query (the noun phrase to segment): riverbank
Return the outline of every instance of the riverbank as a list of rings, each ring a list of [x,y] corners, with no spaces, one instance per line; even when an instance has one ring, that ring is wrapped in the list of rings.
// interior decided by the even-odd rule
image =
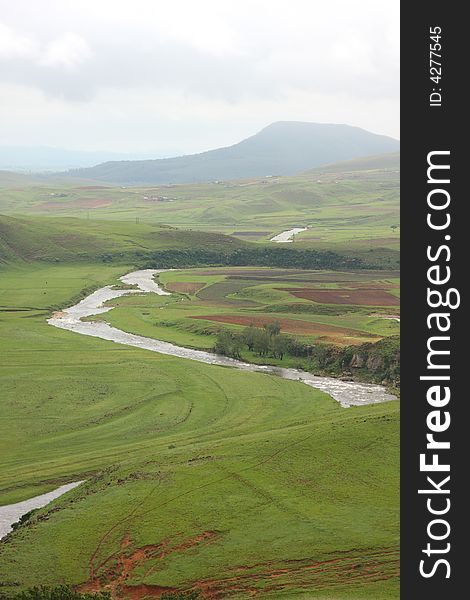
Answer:
[[[271,242],[282,243],[292,243],[296,235],[308,229],[307,227],[297,227],[284,231],[269,239]]]
[[[84,481],[79,481],[66,484],[50,492],[36,496],[24,501],[17,503],[8,505],[0,506],[0,542],[6,535],[12,531],[14,524],[19,522],[23,517],[32,511],[46,506],[54,500],[80,485]]]
[[[47,321],[50,325],[78,333],[173,356],[221,366],[233,367],[241,370],[266,373],[279,376],[285,379],[301,381],[306,384],[329,394],[344,407],[389,401],[397,398],[389,394],[383,386],[341,380],[328,377],[319,377],[297,369],[274,367],[263,365],[257,365],[209,352],[182,347],[170,343],[125,332],[104,322],[84,322],[83,318],[105,313],[112,310],[112,306],[104,306],[110,300],[125,295],[142,292],[152,292],[161,295],[170,295],[155,282],[153,278],[165,270],[148,269],[132,272],[120,278],[123,283],[137,286],[137,289],[115,289],[111,286],[106,286],[94,292],[75,305],[56,313]]]
[[[44,487],[87,478],[86,483],[37,511],[0,546],[0,576],[4,596],[35,585],[53,585],[59,582],[109,589],[124,581],[128,594],[142,594],[143,589],[202,589],[227,596],[235,584],[241,597],[249,597],[254,587],[269,598],[315,588],[338,595],[338,574],[345,573],[344,584],[356,598],[387,597],[396,584],[398,549],[398,401],[343,408],[328,395],[296,381],[188,360],[74,333],[46,324],[48,306],[65,307],[82,289],[113,282],[124,270],[104,264],[30,266],[2,272],[3,305],[12,309],[1,314],[4,419],[0,419],[1,461],[0,469],[0,500],[7,505],[48,490]],[[146,295],[164,303],[170,296]],[[346,575],[354,568],[354,584]],[[26,312],[17,308],[36,307]]]

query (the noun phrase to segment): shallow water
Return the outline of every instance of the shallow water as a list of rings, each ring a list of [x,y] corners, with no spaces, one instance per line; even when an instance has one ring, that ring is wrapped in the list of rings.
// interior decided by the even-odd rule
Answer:
[[[84,481],[80,481],[64,485],[52,491],[29,499],[21,502],[4,506],[0,506],[0,540],[12,530],[12,524],[16,522],[25,514],[34,509],[42,508],[55,499],[81,484]]]
[[[278,243],[289,243],[293,242],[293,236],[308,229],[304,227],[302,228],[293,228],[289,230],[284,231],[277,235],[271,238],[270,241]]]
[[[138,289],[114,290],[112,286],[106,286],[94,292],[77,304],[53,315],[47,322],[53,326],[90,336],[177,357],[205,363],[236,368],[247,371],[271,374],[290,380],[297,380],[327,393],[344,407],[384,402],[396,399],[394,395],[388,394],[383,386],[346,381],[328,377],[319,377],[298,369],[249,364],[242,361],[204,351],[181,347],[174,344],[125,332],[112,326],[105,322],[83,322],[83,318],[111,311],[113,306],[102,306],[106,301],[125,295],[146,292],[169,295],[166,291],[162,290],[153,278],[164,270],[147,269],[136,271],[120,278],[123,283],[136,285]]]

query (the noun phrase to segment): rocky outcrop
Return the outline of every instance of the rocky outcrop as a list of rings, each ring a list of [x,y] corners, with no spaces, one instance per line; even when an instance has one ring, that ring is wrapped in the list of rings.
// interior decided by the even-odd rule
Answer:
[[[400,369],[399,337],[390,337],[380,340],[379,342],[341,348],[330,346],[317,346],[312,349],[311,355],[314,366],[324,371],[344,377],[349,376],[357,377],[387,384],[399,385]]]

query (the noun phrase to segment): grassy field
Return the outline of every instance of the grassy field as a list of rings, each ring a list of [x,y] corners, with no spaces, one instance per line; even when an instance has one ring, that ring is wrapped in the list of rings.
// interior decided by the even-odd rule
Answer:
[[[44,182],[33,185],[20,181],[15,186],[9,177],[0,193],[0,213],[17,215],[74,217],[83,219],[124,221],[126,229],[141,224],[165,224],[179,227],[230,234],[247,241],[266,242],[275,234],[295,226],[309,227],[295,238],[299,247],[313,247],[380,259],[386,264],[388,259],[397,257],[399,245],[399,155],[384,162],[365,163],[361,160],[352,161],[292,177],[274,177],[240,181],[226,181],[203,184],[175,185],[146,188],[113,187],[76,182]]]
[[[104,317],[106,321],[123,330],[193,348],[213,349],[217,334],[222,329],[239,333],[252,324],[258,327],[278,321],[282,333],[310,344],[330,344],[341,347],[376,342],[383,338],[399,335],[399,323],[394,317],[399,318],[399,280],[396,272],[374,271],[357,272],[303,271],[292,269],[254,268],[209,268],[169,271],[161,274],[159,280],[173,296],[142,295],[122,297],[111,302],[116,308]],[[261,357],[245,347],[241,353],[244,360],[311,369],[310,360],[287,355],[281,359]],[[313,293],[316,301],[309,298]]]
[[[255,593],[265,598],[398,599],[398,402],[345,410],[324,394],[302,384],[262,374],[244,372],[172,358],[52,328],[45,321],[52,308],[67,305],[84,290],[114,281],[131,266],[102,264],[15,264],[1,268],[0,316],[2,363],[0,367],[2,396],[0,427],[0,504],[18,501],[57,487],[64,482],[86,479],[86,483],[32,516],[0,548],[1,593],[36,584],[70,583],[85,589],[111,588],[115,597],[141,598],[158,596],[164,589],[199,589],[208,597],[248,598]],[[273,285],[256,282],[254,297],[245,298],[247,287],[232,288],[233,299],[223,294],[219,284],[234,283],[223,274],[205,275],[200,272],[192,275],[194,281],[206,283],[206,292],[217,297],[203,302],[242,301],[257,309],[260,297],[276,295],[276,302],[286,303],[287,292],[273,292]],[[190,274],[166,273],[166,285],[188,280]],[[130,316],[145,312],[143,305],[125,306]],[[123,318],[124,304],[112,317]],[[150,311],[166,312],[152,305]],[[301,306],[309,301],[294,299]]]
[[[74,218],[28,217],[11,217],[0,214],[0,264],[37,261],[58,263],[83,261],[89,263],[112,261],[123,264],[137,264],[152,252],[163,250],[183,250],[197,248],[226,251],[247,246],[243,241],[217,233],[193,231],[181,231],[169,226],[128,223],[116,221],[98,221]]]
[[[281,268],[209,267],[164,272],[160,279],[173,296],[139,295],[120,298],[105,319],[122,329],[196,348],[212,348],[219,329],[240,332],[249,323],[281,322],[282,332],[307,344],[357,348],[396,336],[399,292],[398,259],[398,162],[390,156],[387,163],[354,161],[291,177],[146,188],[105,187],[86,182],[0,175],[0,385],[0,506],[23,500],[75,480],[87,482],[35,513],[0,545],[0,598],[31,585],[66,583],[84,590],[110,589],[115,599],[138,600],[160,596],[163,591],[197,589],[207,598],[288,598],[336,600],[390,600],[398,598],[398,402],[344,409],[326,395],[299,382],[169,357],[53,328],[45,320],[55,310],[72,304],[88,292],[139,266],[153,266],[158,252],[179,253],[178,265],[212,264],[206,253],[258,252],[254,258],[262,260],[266,248],[283,247],[268,241],[274,234],[297,225],[309,228],[284,248],[330,250],[382,267],[381,271],[314,271]],[[309,368],[309,363],[287,355],[269,362]],[[245,349],[244,359],[267,362]]]

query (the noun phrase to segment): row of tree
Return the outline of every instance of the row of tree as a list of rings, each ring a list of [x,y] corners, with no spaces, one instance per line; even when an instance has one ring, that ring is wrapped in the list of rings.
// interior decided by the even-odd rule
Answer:
[[[252,325],[248,326],[240,333],[227,330],[223,330],[218,333],[214,349],[216,353],[239,359],[242,351],[244,347],[262,357],[270,356],[282,360],[289,349],[290,338],[281,334],[281,327],[278,321],[265,324],[262,328]]]
[[[267,247],[259,245],[253,245],[252,247],[242,248],[228,248],[224,250],[216,250],[204,248],[178,249],[163,250],[151,252],[135,252],[136,258],[145,259],[145,266],[163,268],[186,268],[207,265],[234,266],[258,266],[309,269],[364,269],[373,266],[356,257],[346,256],[327,250]]]

